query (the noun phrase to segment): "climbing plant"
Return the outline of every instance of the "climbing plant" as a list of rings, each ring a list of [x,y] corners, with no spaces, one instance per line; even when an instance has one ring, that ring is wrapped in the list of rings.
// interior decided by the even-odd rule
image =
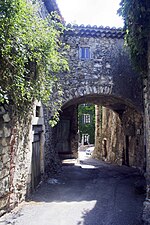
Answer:
[[[148,64],[147,61],[148,41],[149,36],[150,32],[150,1],[148,0],[122,0],[120,4],[120,8],[117,12],[123,17],[125,24],[125,30],[126,34],[125,36],[126,42],[129,46],[131,51],[131,57],[135,66],[143,75],[147,75],[147,68]]]
[[[50,16],[47,15],[44,19],[39,16],[39,7],[34,0],[34,5],[31,1],[21,0],[1,0],[0,3],[0,103],[12,103],[15,107],[15,112],[23,116],[31,107],[35,99],[40,100],[46,105],[50,106],[49,98],[53,91],[53,88],[57,89],[57,100],[55,104],[57,110],[61,104],[61,98],[62,92],[57,75],[61,71],[68,70],[68,65],[65,56],[65,52],[61,42],[61,36],[64,30],[64,28],[55,12]]]

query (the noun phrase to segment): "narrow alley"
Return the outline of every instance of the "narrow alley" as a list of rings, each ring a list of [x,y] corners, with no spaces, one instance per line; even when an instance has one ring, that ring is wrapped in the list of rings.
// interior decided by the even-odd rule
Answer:
[[[88,157],[79,162],[75,161],[65,161],[62,170],[58,176],[51,178],[44,182],[40,186],[27,202],[22,204],[17,210],[17,208],[9,214],[4,215],[0,220],[0,225],[79,225],[142,225],[141,219],[143,203],[145,196],[140,189],[138,184],[145,180],[136,169],[123,166],[110,165],[110,164],[100,161],[91,159]]]

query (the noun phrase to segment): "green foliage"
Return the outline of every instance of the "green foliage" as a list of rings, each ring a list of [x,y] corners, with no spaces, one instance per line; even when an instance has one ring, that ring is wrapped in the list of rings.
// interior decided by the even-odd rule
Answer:
[[[82,134],[89,134],[90,136],[90,140],[89,140],[92,145],[94,143],[95,135],[95,105],[91,104],[82,105],[82,104],[78,106],[78,115],[79,127],[80,137],[82,137]],[[91,122],[89,123],[83,123],[83,115],[86,114],[90,114],[91,118]]]
[[[127,43],[130,48],[131,52],[131,57],[133,60],[135,67],[144,75],[148,74],[147,73],[147,68],[148,64],[147,60],[148,46],[148,40],[150,32],[150,1],[148,0],[122,0],[120,4],[120,8],[117,12],[123,17],[125,24],[125,28],[126,34],[125,38]]]
[[[18,114],[25,114],[29,110],[33,103],[34,99],[40,100],[49,107],[50,103],[49,99],[54,87],[58,86],[58,100],[55,104],[57,105],[57,110],[60,106],[61,102],[60,98],[62,94],[61,86],[55,84],[59,83],[57,75],[60,71],[68,70],[68,64],[65,58],[65,53],[60,40],[64,29],[63,25],[59,21],[58,15],[54,14],[43,19],[39,15],[38,11],[39,7],[37,4],[33,4],[24,0],[1,0],[0,3],[0,102],[13,103]]]

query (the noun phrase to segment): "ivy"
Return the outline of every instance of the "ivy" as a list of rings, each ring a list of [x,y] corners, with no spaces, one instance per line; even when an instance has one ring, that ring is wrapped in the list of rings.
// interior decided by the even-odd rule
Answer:
[[[120,14],[123,18],[125,23],[125,27],[126,34],[125,38],[126,42],[130,48],[131,52],[131,57],[135,66],[141,73],[144,77],[147,73],[148,65],[147,59],[148,61],[148,40],[150,32],[150,1],[148,0],[122,0],[120,4],[121,8],[118,10],[119,16]]]
[[[39,5],[33,4],[29,1],[23,0],[1,0],[0,3],[0,103],[14,104],[15,112],[19,115],[25,115],[32,106],[35,99],[40,100],[48,107],[50,106],[50,95],[52,94],[54,87],[59,86],[58,91],[58,104],[56,100],[57,110],[60,106],[62,93],[61,86],[56,84],[60,82],[57,74],[68,69],[68,64],[65,57],[65,52],[61,42],[61,35],[63,34],[64,28],[56,14],[48,15],[43,20],[39,15]]]

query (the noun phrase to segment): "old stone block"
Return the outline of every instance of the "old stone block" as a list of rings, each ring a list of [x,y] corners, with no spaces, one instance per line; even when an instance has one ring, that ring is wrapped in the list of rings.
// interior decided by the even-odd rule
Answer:
[[[3,147],[0,143],[0,157],[2,155],[3,149]]]
[[[149,201],[145,201],[144,204],[143,217],[144,225],[150,225],[150,202]]]
[[[111,65],[108,63],[106,63],[106,68],[109,69],[111,68]]]
[[[1,160],[0,162],[0,172],[2,170],[3,166],[3,162]]]
[[[0,198],[0,209],[2,209],[7,206],[9,198],[9,196],[4,196],[6,197]]]
[[[0,115],[3,115],[5,112],[5,110],[3,106],[0,106]]]
[[[10,148],[11,147],[7,146],[2,147],[4,146],[0,146],[0,151],[2,155],[3,155],[7,153],[8,154],[10,154]]]
[[[11,129],[10,128],[4,127],[4,136],[6,137],[10,137],[11,133]]]
[[[0,179],[2,179],[4,177],[9,176],[9,170],[6,168],[2,170],[0,174]]]
[[[4,137],[4,135],[3,130],[0,130],[0,137]]]
[[[9,153],[6,152],[2,157],[2,160],[3,164],[4,164],[10,161],[10,157]]]
[[[9,114],[7,113],[3,115],[4,122],[8,123],[11,119],[10,118]]]
[[[0,144],[4,147],[8,146],[9,144],[9,140],[6,138],[1,138],[0,140]]]
[[[9,176],[8,176],[4,177],[4,178],[0,180],[0,197],[4,196],[5,195],[9,192]]]

